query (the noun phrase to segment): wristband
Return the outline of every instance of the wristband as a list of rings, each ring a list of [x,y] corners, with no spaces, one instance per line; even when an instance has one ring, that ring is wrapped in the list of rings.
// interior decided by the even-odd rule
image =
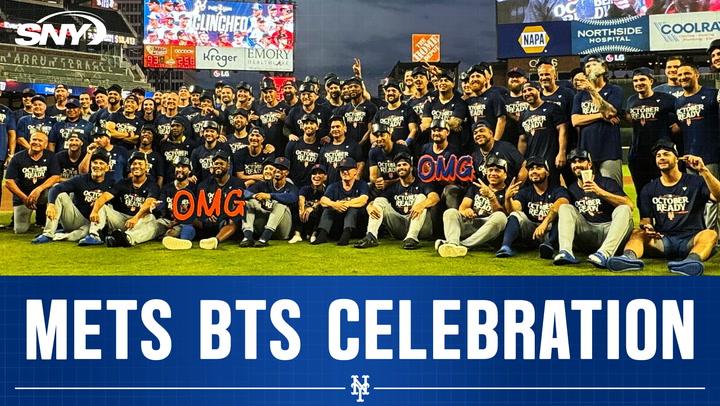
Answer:
[[[413,138],[409,137],[405,139],[405,141],[407,145],[409,145],[413,142]]]

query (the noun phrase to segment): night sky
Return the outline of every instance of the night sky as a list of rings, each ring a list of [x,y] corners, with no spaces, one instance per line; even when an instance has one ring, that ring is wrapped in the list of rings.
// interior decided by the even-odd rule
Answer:
[[[410,61],[411,33],[437,33],[441,35],[441,57],[444,62],[462,61],[464,67],[482,60],[496,60],[495,6],[492,0],[466,0],[444,1],[419,0],[407,1],[370,0],[298,0],[296,14],[295,76],[301,79],[310,73],[321,78],[328,72],[335,72],[343,78],[351,75],[353,58],[359,57],[363,64],[363,74],[369,89],[375,89],[380,80],[388,74],[397,61]],[[241,80],[245,80],[256,86],[262,75],[244,72],[234,74],[222,80],[232,83]],[[196,74],[198,79],[208,85],[216,80],[208,74]]]

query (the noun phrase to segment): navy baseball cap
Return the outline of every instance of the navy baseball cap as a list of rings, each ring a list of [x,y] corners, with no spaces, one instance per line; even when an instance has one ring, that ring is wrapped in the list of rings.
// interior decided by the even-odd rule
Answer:
[[[473,131],[477,129],[477,128],[484,127],[490,130],[490,131],[494,131],[494,129],[488,120],[484,119],[478,119],[477,121],[472,124],[472,129]]]
[[[212,159],[213,163],[214,161],[219,159],[223,160],[227,162],[230,162],[230,155],[227,151],[223,150],[219,150],[213,157]]]
[[[112,84],[107,90],[108,92],[115,91],[121,94],[122,92],[122,88],[121,86],[117,84]]]
[[[109,163],[111,159],[110,153],[104,149],[100,148],[98,148],[92,153],[91,158],[91,162],[99,159],[100,160],[104,162],[109,164]]]
[[[109,137],[109,135],[104,128],[100,127],[94,127],[93,130],[92,134],[92,138],[94,139],[102,137]]]
[[[192,164],[190,159],[186,156],[181,156],[176,159],[174,163],[175,166],[184,166],[188,167],[192,170]]]
[[[318,117],[315,114],[311,113],[307,113],[303,115],[301,119],[301,122],[305,123],[306,122],[313,122],[317,124],[319,121]]]
[[[677,156],[679,156],[676,146],[672,141],[665,139],[661,139],[654,145],[651,151],[654,156],[659,150],[666,150],[671,152]]]
[[[250,93],[252,93],[252,86],[248,83],[244,81],[242,81],[238,84],[237,89],[238,90],[245,90],[249,92]]]
[[[509,77],[514,76],[518,76],[527,78],[528,77],[526,72],[520,68],[518,67],[514,67],[509,70],[508,69],[507,76]]]
[[[107,89],[103,87],[97,87],[93,93],[93,95],[95,95],[102,94],[107,95]]]
[[[598,54],[589,54],[582,58],[582,64],[583,66],[589,62],[595,61],[596,62],[604,63],[606,61]]]
[[[413,158],[409,153],[405,152],[400,152],[394,157],[393,162],[396,163],[403,161],[408,162],[412,167],[413,163]]]
[[[276,90],[275,82],[270,78],[265,78],[260,82],[260,87],[261,91],[274,90]]]
[[[414,68],[411,73],[411,76],[414,77],[417,75],[421,75],[427,77],[427,71],[424,67],[420,66],[418,66]]]
[[[78,99],[74,98],[69,98],[66,103],[66,108],[78,108],[80,107]]]
[[[454,73],[450,70],[446,69],[441,69],[437,75],[437,78],[445,78],[451,81],[455,81],[455,77]]]
[[[591,161],[591,155],[587,150],[580,148],[575,148],[570,151],[567,156],[567,161],[572,161],[576,159],[580,159],[584,160]]]
[[[188,87],[188,91],[191,93],[197,93],[202,94],[204,90],[203,88],[197,85],[191,85]],[[145,93],[144,89],[140,88],[139,89],[140,91],[141,89],[143,94]],[[136,88],[132,91],[135,92]]]
[[[459,77],[460,81],[464,83],[468,82],[469,81],[469,77],[468,73],[463,71],[464,72],[460,72]]]
[[[484,62],[480,62],[482,63],[475,64],[473,65],[466,71],[469,77],[472,73],[479,73],[484,75],[490,68],[488,64]]]
[[[306,92],[313,93],[317,93],[315,85],[312,83],[307,82],[301,84],[298,90],[301,93]]]
[[[720,49],[720,38],[717,38],[711,42],[707,50],[707,54],[711,54],[715,49]]]
[[[357,166],[356,162],[353,158],[349,157],[347,157],[341,161],[340,162],[338,166],[339,169],[353,169],[357,168]]]
[[[33,103],[36,101],[40,101],[46,104],[46,98],[42,95],[36,95],[32,97],[31,102]]]
[[[353,76],[348,78],[343,81],[343,85],[348,85],[352,83],[362,86],[362,80],[355,76]]]
[[[522,85],[522,89],[526,88],[527,87],[531,87],[541,92],[542,90],[541,84],[535,81],[530,81],[528,82],[527,82]]]
[[[501,168],[507,172],[508,168],[508,164],[507,160],[504,159],[498,155],[493,155],[489,157],[488,158],[485,163],[485,167],[496,167]]]
[[[132,164],[135,160],[138,160],[147,161],[147,156],[145,153],[138,151],[134,151],[130,156],[128,160],[128,164]]]
[[[571,70],[569,74],[570,80],[572,80],[579,74],[584,74],[584,70],[580,68],[575,68]]]
[[[331,124],[336,121],[339,121],[343,123],[343,125],[346,125],[346,122],[344,116],[340,115],[334,115],[329,119],[328,123]]]
[[[84,132],[80,129],[76,128],[77,129],[73,129],[68,136],[68,140],[70,140],[72,138],[77,138],[83,141],[83,136]]]
[[[245,109],[241,108],[237,108],[233,113],[235,113],[232,115],[240,115],[245,117],[246,118],[250,117],[249,116],[249,112]]]
[[[179,120],[181,119],[173,118],[170,123],[171,126],[175,125],[179,125],[184,126],[183,121]]]
[[[549,170],[549,167],[546,160],[542,157],[538,156],[533,156],[529,158],[528,158],[526,162],[526,166],[528,169],[534,167],[539,166],[543,167],[547,170]]]
[[[327,171],[325,166],[321,164],[317,163],[311,167],[310,173],[313,174],[314,174],[318,172],[322,172],[323,174],[327,174]]]
[[[381,133],[382,134],[386,133],[390,133],[390,131],[389,127],[383,124],[379,123],[374,123],[371,128],[372,134],[377,134]]]
[[[435,119],[431,121],[430,129],[441,128],[443,128],[448,130],[450,129],[449,125],[445,120],[439,119]]]
[[[290,169],[290,161],[285,157],[278,157],[274,159],[273,164],[274,167],[277,168],[288,170]]]
[[[32,97],[36,95],[36,93],[34,89],[30,88],[24,88],[22,92],[22,97]]]
[[[388,78],[383,81],[382,89],[395,88],[399,90],[400,90],[400,87],[399,82],[391,78]]]
[[[256,126],[251,126],[249,130],[248,131],[248,135],[255,133],[263,137],[264,138],[265,137],[265,133],[262,127]]]
[[[207,120],[205,121],[204,121],[202,126],[203,130],[208,129],[214,129],[215,131],[219,131],[219,127],[218,123],[212,120]]]
[[[150,131],[153,135],[157,135],[157,130],[155,126],[151,124],[144,124],[141,128],[140,132],[146,131]]]
[[[645,67],[641,67],[633,70],[632,75],[632,77],[639,76],[645,76],[652,80],[654,80],[654,73],[651,68]]]
[[[201,102],[205,100],[209,100],[209,101],[213,102],[213,96],[209,93],[203,93],[199,98],[199,99]]]

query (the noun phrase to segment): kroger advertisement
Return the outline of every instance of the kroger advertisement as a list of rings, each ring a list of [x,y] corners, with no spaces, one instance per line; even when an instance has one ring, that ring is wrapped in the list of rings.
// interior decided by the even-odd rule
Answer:
[[[719,278],[614,277],[520,278],[496,277],[108,277],[0,278],[2,297],[2,405],[282,405],[544,405],[720,405],[720,342],[715,331],[720,321]]]
[[[191,0],[174,2],[162,0],[150,0],[145,3],[144,26],[145,66],[156,68],[293,71],[294,25],[294,4],[269,4]]]

